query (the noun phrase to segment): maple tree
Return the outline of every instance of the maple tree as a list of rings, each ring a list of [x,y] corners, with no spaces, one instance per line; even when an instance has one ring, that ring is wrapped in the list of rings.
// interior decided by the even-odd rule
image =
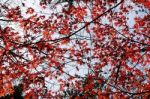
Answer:
[[[141,97],[147,99],[150,95],[150,20],[150,0],[65,0],[58,2],[54,2],[54,0],[36,0],[36,7],[28,6],[31,1],[27,3],[23,0],[13,4],[11,0],[2,0],[0,3],[0,74],[0,97],[15,93],[13,85],[22,84],[22,89],[24,98],[27,99],[31,98],[35,99],[39,97],[48,99],[51,98],[59,98],[68,97],[74,99],[86,99],[91,97],[101,99],[110,99],[108,98],[120,99],[120,97],[124,99]],[[37,12],[41,10],[43,12]]]

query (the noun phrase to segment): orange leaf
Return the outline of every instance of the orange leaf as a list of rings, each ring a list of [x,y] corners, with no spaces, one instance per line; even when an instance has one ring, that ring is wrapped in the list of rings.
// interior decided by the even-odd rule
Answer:
[[[34,9],[32,8],[28,8],[26,13],[28,14],[32,14],[34,11]]]

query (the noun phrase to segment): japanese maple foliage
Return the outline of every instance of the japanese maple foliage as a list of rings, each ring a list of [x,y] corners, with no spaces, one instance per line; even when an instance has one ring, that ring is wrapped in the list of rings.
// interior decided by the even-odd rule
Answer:
[[[31,98],[35,99],[40,98],[48,99],[53,98],[64,98],[68,97],[72,99],[85,99],[90,98],[97,99],[107,99],[111,98],[118,99],[122,98],[124,99],[141,97],[147,99],[150,97],[150,5],[150,0],[61,0],[43,0],[32,3],[30,0],[24,0],[11,4],[11,0],[2,0],[0,3],[0,97],[14,93],[14,86],[18,84],[22,84],[23,96],[27,99]],[[29,6],[33,4],[34,6]]]

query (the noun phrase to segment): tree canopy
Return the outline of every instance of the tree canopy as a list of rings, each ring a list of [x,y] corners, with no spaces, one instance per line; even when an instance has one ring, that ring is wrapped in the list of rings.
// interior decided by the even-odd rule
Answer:
[[[16,86],[20,84],[22,85],[18,95],[22,96],[26,99],[36,99],[40,98],[47,99],[56,98],[60,99],[68,97],[72,99],[87,99],[91,97],[94,99],[107,99],[111,98],[118,99],[123,98],[121,99],[135,98],[140,97],[144,99],[148,99],[150,96],[150,0],[1,0],[0,3],[0,97],[15,94]]]

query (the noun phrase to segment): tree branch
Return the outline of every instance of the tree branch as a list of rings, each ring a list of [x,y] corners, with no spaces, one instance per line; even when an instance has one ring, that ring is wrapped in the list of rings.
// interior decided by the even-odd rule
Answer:
[[[13,20],[1,19],[0,20],[1,21],[12,22]]]

